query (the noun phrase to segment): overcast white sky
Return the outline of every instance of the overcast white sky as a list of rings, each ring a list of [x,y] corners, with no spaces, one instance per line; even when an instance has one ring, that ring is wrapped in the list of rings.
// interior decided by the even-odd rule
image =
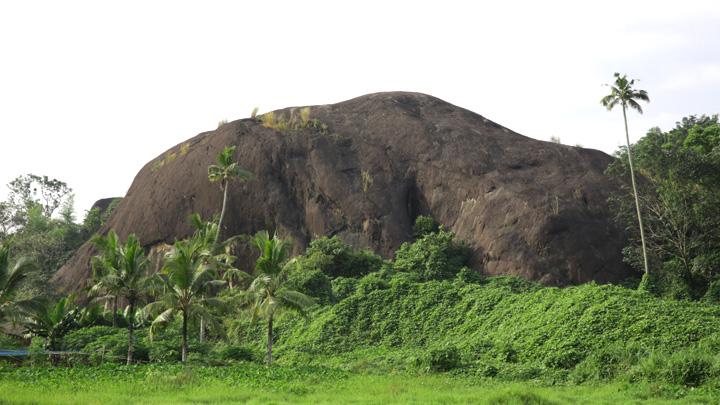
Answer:
[[[651,100],[643,116],[630,115],[631,138],[637,139],[653,126],[669,129],[684,115],[720,113],[720,1],[600,1],[594,2],[512,1],[305,1],[166,1],[15,1],[0,4],[0,199],[6,196],[6,182],[24,173],[44,174],[63,180],[75,190],[77,211],[81,214],[98,198],[124,195],[140,167],[170,147],[202,131],[214,129],[219,120],[246,118],[256,105],[263,111],[289,106],[332,103],[373,92],[399,90],[425,92],[471,110],[529,137],[546,140],[555,135],[567,144],[578,144],[612,153],[623,140],[621,112],[606,112],[598,103],[616,70],[641,80],[638,87],[648,90]]]

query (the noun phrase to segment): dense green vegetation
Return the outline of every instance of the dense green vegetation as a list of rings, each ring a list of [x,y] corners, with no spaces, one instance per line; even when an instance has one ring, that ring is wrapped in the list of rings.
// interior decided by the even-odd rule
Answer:
[[[710,303],[694,303],[655,297],[647,292],[618,286],[590,284],[567,288],[547,288],[512,277],[481,278],[463,266],[464,251],[448,231],[438,228],[398,251],[395,261],[382,264],[373,272],[355,277],[332,277],[331,286],[339,280],[355,280],[353,287],[342,291],[343,297],[331,292],[326,303],[315,305],[308,320],[291,312],[276,314],[273,332],[275,361],[283,367],[328,367],[353,374],[398,373],[409,376],[447,372],[463,381],[484,381],[492,377],[495,385],[523,381],[542,386],[561,384],[627,384],[656,385],[657,395],[679,395],[698,388],[703,392],[716,392],[720,378],[720,326],[717,322],[720,307]],[[236,312],[218,316],[227,332],[226,340],[217,335],[201,343],[196,327],[188,328],[188,362],[197,366],[229,366],[238,361],[255,365],[267,360],[268,327]],[[65,364],[96,364],[125,361],[128,333],[123,327],[99,326],[72,331],[63,339],[63,350],[92,354],[65,358]],[[162,363],[182,360],[179,319],[150,339],[147,327],[137,330],[136,352],[138,362]],[[395,265],[398,261],[408,263],[425,256],[429,250],[455,264],[425,281],[425,266]],[[368,255],[345,246],[337,251],[340,255],[361,256]],[[293,266],[294,274],[316,273],[318,269]],[[327,287],[307,290],[308,295],[328,294]],[[229,289],[219,299],[236,297]],[[41,363],[46,360],[41,355],[30,361]],[[306,257],[301,257],[292,263],[301,263]]]
[[[632,280],[624,286],[590,284],[564,288],[545,287],[514,277],[485,277],[467,266],[470,250],[453,233],[427,215],[416,218],[412,241],[402,244],[388,261],[367,250],[356,250],[335,236],[313,240],[302,256],[290,257],[290,242],[263,230],[252,236],[221,237],[229,182],[252,177],[233,161],[234,147],[225,148],[208,171],[210,181],[219,183],[223,199],[219,217],[206,221],[193,214],[194,233],[167,248],[159,274],[148,274],[149,258],[134,234],[122,240],[112,231],[94,236],[108,214],[90,210],[82,225],[74,222],[69,188],[62,182],[38,176],[21,176],[12,183],[10,200],[0,205],[0,324],[8,333],[0,335],[0,348],[29,348],[30,357],[0,363],[0,389],[11,402],[33,402],[47,389],[54,389],[53,403],[146,401],[151,403],[194,401],[238,402],[384,402],[388,401],[475,402],[479,396],[489,403],[619,402],[639,400],[705,402],[720,395],[720,146],[718,117],[688,117],[667,133],[654,129],[636,144],[621,151],[607,173],[629,183],[610,199],[618,220],[631,234],[624,258],[644,275],[639,287]],[[80,296],[55,296],[45,282],[81,242],[91,238],[98,248],[91,285]],[[255,268],[251,273],[236,269],[232,246],[246,242],[258,252]],[[605,105],[632,103],[631,80],[627,101],[618,92]],[[311,123],[302,111],[289,128]],[[268,126],[283,122],[263,116]]]
[[[656,128],[650,130],[647,135],[631,147],[637,169],[643,176],[638,185],[638,192],[645,225],[646,241],[651,271],[650,289],[653,293],[676,298],[717,300],[720,272],[720,126],[717,116],[686,117],[670,131],[663,132]],[[635,221],[631,190],[626,187],[623,192],[615,196],[611,201],[619,222],[628,229],[631,244],[624,250],[626,261],[637,268],[642,268],[641,242]],[[624,149],[618,153],[618,157],[608,169],[608,173],[621,179],[627,179],[629,168],[625,159],[627,154]]]
[[[88,240],[106,221],[120,199],[115,199],[103,213],[97,208],[89,210],[81,223],[77,223],[74,216],[74,211],[72,189],[64,182],[44,176],[29,174],[20,176],[8,183],[9,194],[6,201],[0,201],[0,241],[9,249],[12,256],[16,259],[24,257],[33,263],[33,269],[28,271],[19,293],[19,299],[28,299],[34,296],[48,296],[54,293],[50,287],[48,280],[67,260],[81,244]]]

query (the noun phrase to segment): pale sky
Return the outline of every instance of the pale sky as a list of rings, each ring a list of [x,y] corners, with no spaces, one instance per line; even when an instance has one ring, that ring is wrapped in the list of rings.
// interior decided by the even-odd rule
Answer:
[[[720,113],[720,1],[525,1],[248,1],[93,1],[5,1],[0,4],[0,200],[6,198],[6,183],[22,173],[54,176],[74,188],[79,218],[98,198],[124,195],[140,167],[163,151],[203,131],[215,129],[219,120],[246,118],[256,105],[261,112],[289,106],[333,103],[372,92],[401,90],[427,93],[478,113],[521,134],[544,140],[557,135],[563,143],[614,152],[624,139],[620,110],[608,113],[598,104],[615,70],[641,80],[636,87],[648,90],[651,100],[642,116],[633,113],[628,117],[633,141],[653,126],[669,129],[685,115]]]

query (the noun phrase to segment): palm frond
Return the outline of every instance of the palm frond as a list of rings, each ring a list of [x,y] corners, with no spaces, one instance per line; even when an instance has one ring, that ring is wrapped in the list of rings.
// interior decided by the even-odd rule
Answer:
[[[173,320],[176,312],[176,308],[169,308],[156,317],[151,324],[149,330],[149,336],[151,340],[154,338],[154,335],[157,328],[161,328],[163,327]]]
[[[636,101],[632,99],[628,99],[627,101],[627,105],[631,108],[636,110],[637,111],[641,114],[643,113],[642,107]]]
[[[307,310],[314,305],[315,301],[310,297],[297,291],[282,289],[277,292],[277,299],[282,303],[282,307],[296,311],[305,317],[309,316]]]

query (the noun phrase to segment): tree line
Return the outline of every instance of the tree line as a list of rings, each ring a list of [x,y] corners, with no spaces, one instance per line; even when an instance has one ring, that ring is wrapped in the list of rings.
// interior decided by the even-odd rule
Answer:
[[[217,164],[208,167],[208,179],[219,184],[224,197],[220,215],[216,220],[203,221],[197,213],[190,217],[196,231],[189,237],[175,242],[164,256],[162,269],[155,275],[148,274],[150,262],[140,240],[134,235],[129,235],[123,243],[111,229],[105,236],[97,235],[91,238],[101,253],[92,258],[93,279],[87,298],[112,303],[113,327],[118,325],[118,307],[121,302],[125,308],[122,315],[128,331],[126,363],[134,363],[134,330],[144,318],[151,319],[150,335],[171,323],[176,317],[181,319],[181,360],[186,362],[188,354],[188,328],[191,320],[200,320],[201,337],[206,329],[222,333],[213,309],[221,309],[244,313],[253,319],[265,319],[267,323],[267,362],[272,364],[273,320],[277,312],[293,309],[306,317],[314,301],[311,297],[287,287],[288,274],[297,263],[289,258],[289,242],[264,230],[244,239],[252,245],[259,255],[252,276],[234,267],[235,258],[229,252],[229,244],[241,238],[236,236],[221,240],[222,222],[227,204],[229,184],[233,181],[250,179],[253,174],[241,168],[233,159],[235,146],[224,148],[217,158]],[[59,349],[61,338],[79,324],[89,307],[83,308],[74,295],[52,300],[46,293],[25,299],[18,297],[22,283],[38,264],[25,255],[10,263],[12,239],[3,241],[0,251],[0,324],[11,322],[21,327],[28,335],[46,337],[46,349],[52,352]],[[219,298],[218,291],[241,281],[246,288],[232,288],[232,293]],[[47,210],[46,215],[52,215],[53,210]]]

